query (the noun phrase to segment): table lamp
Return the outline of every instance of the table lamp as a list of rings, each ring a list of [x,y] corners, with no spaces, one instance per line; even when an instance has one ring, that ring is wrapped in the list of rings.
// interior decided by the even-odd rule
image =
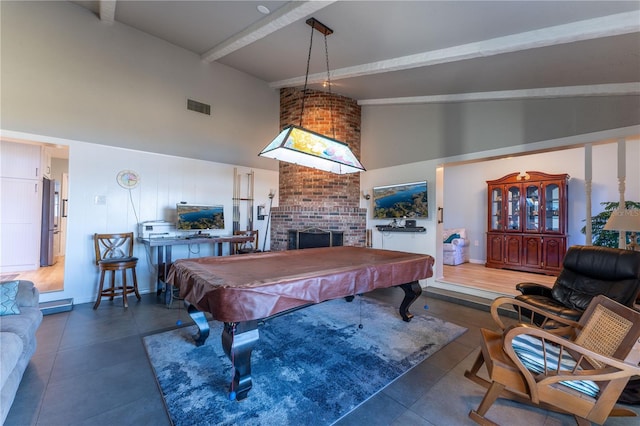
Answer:
[[[638,250],[640,246],[638,245],[636,232],[640,232],[640,209],[617,209],[612,212],[610,217],[604,227],[604,230],[618,231],[623,232],[631,232],[631,242],[627,245],[627,249],[632,250]]]

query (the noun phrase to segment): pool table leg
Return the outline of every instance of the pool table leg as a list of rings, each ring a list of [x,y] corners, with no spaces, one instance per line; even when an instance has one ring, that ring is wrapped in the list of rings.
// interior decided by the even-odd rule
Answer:
[[[258,325],[258,321],[249,321],[232,323],[225,322],[222,334],[222,345],[225,352],[233,364],[234,370],[234,376],[230,386],[230,392],[235,392],[235,399],[240,400],[245,399],[248,395],[249,390],[252,388],[251,371],[251,355],[252,351],[259,339]]]
[[[184,303],[187,309],[188,313],[195,323],[198,328],[198,332],[192,336],[197,347],[202,346],[205,342],[209,335],[210,329],[208,322],[206,318],[205,313],[198,310],[192,305],[186,301]]]
[[[405,292],[405,296],[400,306],[399,310],[400,314],[405,322],[410,322],[414,315],[410,313],[408,309],[411,305],[422,293],[422,289],[418,281],[414,281],[414,282],[402,284],[398,286]]]

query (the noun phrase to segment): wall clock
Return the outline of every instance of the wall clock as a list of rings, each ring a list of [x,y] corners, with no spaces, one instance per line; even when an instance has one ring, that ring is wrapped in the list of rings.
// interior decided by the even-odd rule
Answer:
[[[140,181],[140,177],[138,173],[134,171],[130,170],[121,170],[117,175],[116,180],[120,186],[126,189],[133,189],[138,185]]]

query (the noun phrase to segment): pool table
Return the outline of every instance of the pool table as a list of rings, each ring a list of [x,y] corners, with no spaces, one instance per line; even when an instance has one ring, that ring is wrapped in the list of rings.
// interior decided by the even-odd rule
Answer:
[[[209,335],[209,327],[205,313],[209,314],[216,320],[223,322],[222,343],[225,352],[234,365],[235,374],[230,387],[232,398],[245,399],[251,387],[251,352],[259,340],[258,324],[271,318],[313,304],[344,297],[349,301],[356,295],[365,293],[375,289],[396,286],[402,289],[405,294],[398,311],[404,321],[410,321],[412,317],[408,308],[420,295],[422,290],[418,280],[432,277],[434,258],[429,255],[360,247],[342,246],[227,256],[176,260],[168,273],[167,282],[177,287],[190,315],[198,327],[198,331],[194,337],[195,344],[201,346]]]

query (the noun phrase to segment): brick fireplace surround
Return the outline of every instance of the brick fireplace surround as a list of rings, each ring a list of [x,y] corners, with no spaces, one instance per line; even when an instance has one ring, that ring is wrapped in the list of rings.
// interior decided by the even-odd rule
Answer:
[[[270,234],[271,250],[276,251],[287,250],[288,234],[289,229],[303,230],[309,228],[316,228],[344,232],[344,245],[357,246],[365,246],[366,222],[366,209],[359,207],[360,187],[360,173],[340,175],[283,162],[279,162],[279,206],[271,209],[271,229]],[[357,158],[360,158],[360,137],[361,111],[355,100],[337,95],[319,91],[307,90],[302,127],[333,138],[331,114],[335,128],[335,139],[347,143]],[[280,129],[292,124],[300,125],[302,90],[287,88],[280,90]]]

